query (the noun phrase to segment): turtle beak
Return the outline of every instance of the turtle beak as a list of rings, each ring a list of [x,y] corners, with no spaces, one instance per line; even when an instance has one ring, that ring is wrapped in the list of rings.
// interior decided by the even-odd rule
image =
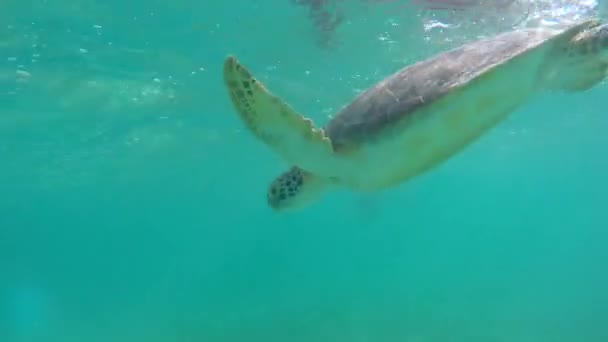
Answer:
[[[280,210],[280,206],[279,205],[280,201],[277,196],[272,194],[269,192],[267,195],[267,202],[270,207],[275,210]]]

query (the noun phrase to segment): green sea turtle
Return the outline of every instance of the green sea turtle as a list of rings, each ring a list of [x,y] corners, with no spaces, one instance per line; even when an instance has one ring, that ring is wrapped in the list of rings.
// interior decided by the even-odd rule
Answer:
[[[592,87],[604,79],[608,70],[608,26],[593,18],[584,21],[551,28],[518,29],[474,41],[401,69],[360,94],[322,128],[318,128],[275,95],[270,92],[231,54],[225,59],[223,73],[226,86],[234,107],[249,131],[291,166],[289,170],[278,176],[268,188],[267,203],[276,210],[301,208],[315,200],[330,187],[341,187],[359,191],[373,191],[395,186],[441,163],[479,137],[536,94],[544,90],[581,91]]]

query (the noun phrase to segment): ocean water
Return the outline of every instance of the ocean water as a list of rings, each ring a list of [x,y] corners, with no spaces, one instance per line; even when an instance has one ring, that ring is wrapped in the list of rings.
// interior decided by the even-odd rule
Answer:
[[[531,101],[463,151],[431,171],[394,189],[372,194],[335,191],[310,207],[294,213],[275,213],[265,203],[267,183],[288,167],[247,131],[230,104],[221,76],[223,58],[234,53],[268,88],[320,124],[360,92],[405,65],[474,38],[517,25],[535,25],[601,11],[603,4],[587,1],[502,2],[498,8],[486,2],[461,10],[425,10],[423,6],[387,1],[199,1],[6,1],[0,6],[0,342],[191,342],[608,342],[608,272],[608,208],[608,133],[608,84],[602,83],[587,91],[573,94],[544,94]]]

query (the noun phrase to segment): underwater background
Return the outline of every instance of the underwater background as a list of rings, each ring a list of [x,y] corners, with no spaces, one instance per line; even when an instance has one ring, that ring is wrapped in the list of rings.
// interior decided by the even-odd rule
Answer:
[[[230,103],[221,76],[223,58],[234,53],[268,88],[320,125],[363,90],[400,68],[472,39],[518,26],[536,25],[603,12],[603,4],[590,1],[421,1],[225,0],[191,1],[10,0],[0,3],[0,331],[1,342],[193,341],[398,342],[603,342],[608,341],[608,177],[608,83],[577,94],[543,94],[512,114],[508,119],[441,166],[394,189],[368,195],[342,191],[328,193],[312,207],[293,213],[274,213],[266,204],[265,193],[269,182],[288,167],[246,131]]]

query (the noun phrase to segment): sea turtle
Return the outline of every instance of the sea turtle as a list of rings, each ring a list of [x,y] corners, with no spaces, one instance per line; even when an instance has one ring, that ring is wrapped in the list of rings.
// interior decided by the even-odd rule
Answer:
[[[474,41],[401,69],[360,94],[322,128],[318,128],[275,95],[270,92],[231,54],[226,57],[223,70],[224,81],[234,107],[249,131],[291,166],[289,170],[278,176],[268,188],[267,203],[276,210],[301,208],[316,200],[324,191],[332,187],[341,187],[359,191],[373,191],[395,186],[439,164],[462,149],[542,90],[558,90],[573,92],[589,89],[603,80],[608,72],[608,26],[593,18],[556,27],[518,29]]]

